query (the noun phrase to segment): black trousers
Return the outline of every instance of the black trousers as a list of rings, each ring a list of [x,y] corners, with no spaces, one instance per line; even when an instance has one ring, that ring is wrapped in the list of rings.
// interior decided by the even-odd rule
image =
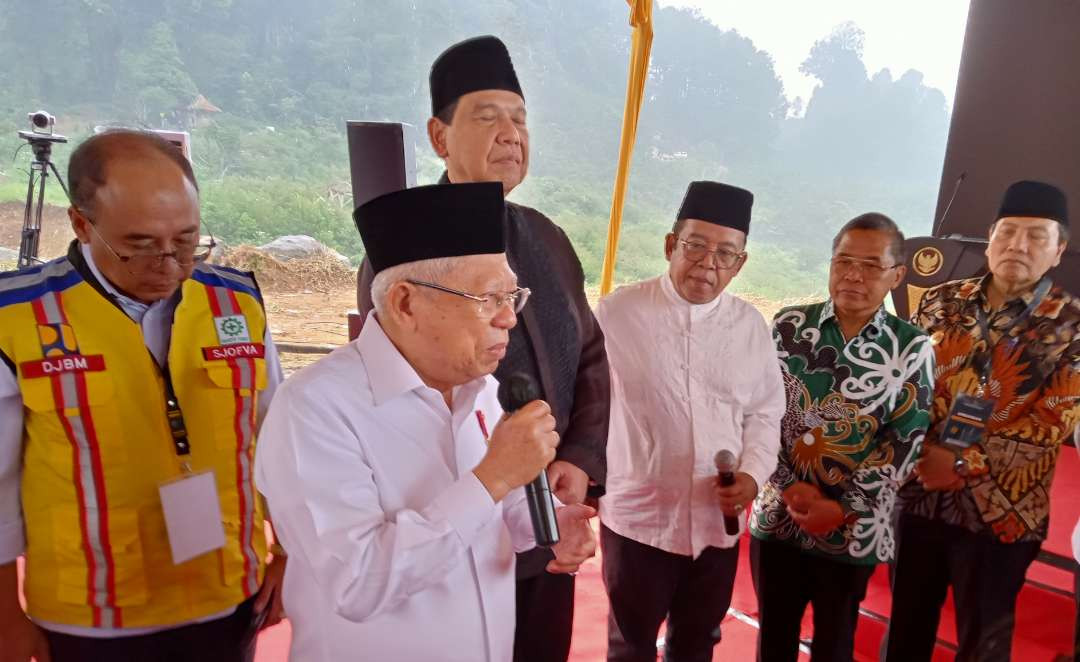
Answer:
[[[942,608],[949,585],[953,587],[959,647],[956,662],[1006,662],[1010,660],[1016,600],[1028,568],[1036,557],[1041,546],[1039,542],[1002,543],[990,537],[970,532],[963,528],[903,513],[898,526],[898,551],[893,580],[893,603],[886,653],[886,662],[918,662],[931,660]]]
[[[858,606],[865,597],[867,586],[876,566],[852,564],[811,555],[786,542],[766,541],[751,538],[751,564],[758,601],[760,623],[757,658],[759,662],[794,662],[798,657],[799,638],[802,619],[808,604],[813,606],[813,638],[811,649],[811,662],[852,662],[855,630],[858,622]]]
[[[670,553],[624,537],[602,525],[601,538],[604,583],[610,600],[608,662],[655,662],[657,653],[657,636],[662,622],[667,618],[664,652],[664,662],[710,662],[714,647],[720,640],[720,624],[730,605],[738,558],[738,546],[728,549],[707,547],[698,558]]]
[[[573,625],[575,577],[567,574],[554,574],[543,571],[536,575],[516,580],[516,624],[513,662],[566,662],[569,656]]]
[[[233,614],[210,622],[176,628],[146,635],[100,639],[67,635],[46,631],[52,662],[250,662],[254,659],[256,634],[253,607],[255,598],[251,598],[237,607]]]

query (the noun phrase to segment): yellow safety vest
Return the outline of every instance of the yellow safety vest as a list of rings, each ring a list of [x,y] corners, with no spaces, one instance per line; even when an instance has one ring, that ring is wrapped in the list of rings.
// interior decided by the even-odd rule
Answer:
[[[140,327],[103,293],[74,247],[69,256],[32,269],[0,276],[0,356],[16,372],[24,407],[22,504],[27,540],[26,598],[32,618],[75,626],[128,627],[168,626],[222,612],[252,596],[260,586],[266,552],[262,509],[253,484],[254,436],[258,392],[267,385],[264,349],[265,316],[258,287],[250,274],[202,264],[183,285],[172,328],[167,368],[188,434],[190,454],[183,458],[176,451],[166,411],[167,378],[146,348]],[[214,471],[226,537],[225,548],[173,565],[158,487],[185,475],[184,460],[193,472]]]

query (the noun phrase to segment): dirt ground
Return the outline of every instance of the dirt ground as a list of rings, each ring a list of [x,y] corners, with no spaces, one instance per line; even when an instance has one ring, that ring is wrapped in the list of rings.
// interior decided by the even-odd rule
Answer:
[[[300,261],[281,262],[251,247],[239,246],[227,249],[220,263],[254,272],[262,288],[271,331],[276,343],[285,346],[336,346],[348,342],[347,312],[355,308],[355,271],[331,257],[318,257]],[[73,237],[64,209],[60,207],[50,206],[45,208],[40,246],[40,257],[47,259],[62,255]],[[18,250],[24,213],[22,203],[0,203],[0,246]],[[300,353],[290,350],[281,352],[282,365],[287,375],[318,359],[322,353]],[[754,297],[747,297],[769,320],[783,303]],[[599,295],[598,288],[590,288],[586,295],[594,306]]]
[[[324,292],[307,291],[295,292],[265,291],[264,296],[272,335],[277,345],[340,345],[348,342],[347,312],[356,306],[355,286],[348,288],[340,288]],[[295,353],[283,351],[281,355],[283,369],[287,375],[319,358],[322,354]]]
[[[47,204],[43,209],[42,232],[39,241],[39,255],[44,259],[57,257],[65,253],[67,246],[74,237],[64,208]],[[24,204],[20,202],[2,202],[0,206],[0,247],[9,248],[17,252],[20,246],[24,214]]]

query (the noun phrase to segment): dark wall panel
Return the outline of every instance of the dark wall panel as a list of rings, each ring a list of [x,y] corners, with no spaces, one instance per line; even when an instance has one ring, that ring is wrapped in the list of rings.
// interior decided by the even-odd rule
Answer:
[[[1080,207],[1080,0],[973,0],[970,9],[940,190],[936,218],[942,214],[960,173],[968,173],[948,217],[937,234],[983,235],[1006,186],[1017,179],[1041,179],[1065,188],[1074,207]]]
[[[952,208],[934,236],[958,235],[984,238],[1006,187],[1018,179],[1037,179],[1054,183],[1065,190],[1070,202],[1073,235],[1080,235],[1080,0],[972,0],[969,15],[947,148],[935,218],[941,217],[960,174],[967,172]],[[1080,294],[1080,236],[1054,277]]]

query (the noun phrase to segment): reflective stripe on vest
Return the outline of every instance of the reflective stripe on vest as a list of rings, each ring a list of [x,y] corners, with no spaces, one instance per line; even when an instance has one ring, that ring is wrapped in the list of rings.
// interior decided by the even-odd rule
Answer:
[[[241,515],[241,535],[238,543],[244,558],[244,580],[245,594],[248,598],[259,590],[257,573],[258,561],[253,544],[253,535],[255,514],[252,472],[254,449],[251,441],[256,423],[256,414],[253,395],[255,386],[255,368],[253,359],[244,357],[228,357],[226,363],[232,371],[234,389],[248,389],[249,395],[240,395],[240,391],[235,391],[234,431],[237,439],[237,458],[236,475],[239,504],[238,511]],[[205,288],[210,307],[215,317],[238,315],[243,313],[233,290],[206,284]]]
[[[93,419],[89,411],[85,374],[77,372],[63,372],[50,376],[57,413],[73,449],[74,482],[76,487],[79,506],[82,544],[88,568],[87,579],[88,603],[92,607],[94,627],[122,628],[121,610],[116,607],[115,570],[109,539],[108,511],[101,460]],[[61,296],[55,292],[49,292],[32,303],[38,325],[66,325],[68,321],[64,313]]]

